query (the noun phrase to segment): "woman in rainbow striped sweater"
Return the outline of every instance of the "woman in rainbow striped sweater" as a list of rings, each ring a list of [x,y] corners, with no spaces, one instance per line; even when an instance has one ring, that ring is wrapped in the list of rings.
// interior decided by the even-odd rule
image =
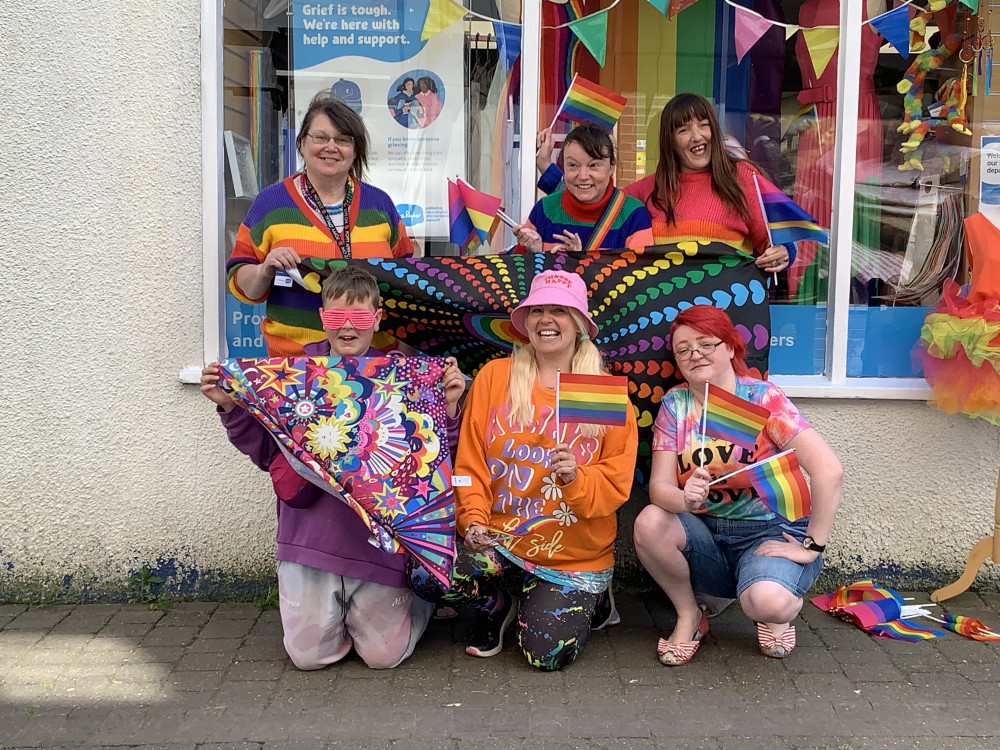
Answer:
[[[269,356],[303,356],[303,346],[326,338],[318,313],[320,305],[318,284],[313,292],[293,283],[284,271],[292,270],[305,258],[387,258],[413,255],[413,247],[392,199],[385,192],[361,180],[367,164],[368,135],[362,118],[343,102],[323,92],[313,99],[302,121],[296,144],[305,164],[303,171],[263,190],[254,201],[237,234],[235,246],[227,266],[229,288],[238,299],[251,304],[266,301],[266,316],[261,325]]]
[[[547,196],[535,204],[526,223],[514,227],[513,232],[521,248],[530,251],[618,249],[639,249],[654,243],[649,213],[639,200],[628,196],[611,183],[615,160],[614,145],[607,130],[593,124],[577,126],[566,137],[563,148],[566,189],[556,194]]]

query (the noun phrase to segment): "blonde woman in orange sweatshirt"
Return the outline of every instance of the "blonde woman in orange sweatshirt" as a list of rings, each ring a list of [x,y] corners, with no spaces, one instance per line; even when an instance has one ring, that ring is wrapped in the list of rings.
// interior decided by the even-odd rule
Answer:
[[[542,670],[561,670],[583,651],[599,601],[609,608],[608,589],[613,572],[616,511],[629,497],[637,451],[637,425],[630,407],[624,427],[561,423],[556,434],[556,379],[558,373],[602,374],[602,358],[592,339],[599,331],[589,316],[585,283],[576,273],[548,270],[535,276],[529,294],[511,314],[511,324],[529,340],[510,357],[490,362],[477,375],[466,402],[455,470],[458,530],[462,537],[449,591],[447,595],[417,571],[410,579],[416,593],[423,598],[473,607],[479,614],[466,652],[477,657],[491,657],[502,650],[504,632],[516,615],[518,641],[529,663]]]

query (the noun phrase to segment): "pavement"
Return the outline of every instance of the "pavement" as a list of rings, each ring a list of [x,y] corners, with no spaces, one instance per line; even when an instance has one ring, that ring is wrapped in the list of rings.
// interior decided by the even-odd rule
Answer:
[[[766,659],[757,652],[753,626],[734,605],[711,621],[711,632],[690,666],[665,668],[655,658],[656,639],[669,631],[674,615],[662,594],[618,594],[622,624],[593,634],[582,658],[562,672],[542,673],[529,668],[512,639],[498,657],[478,660],[463,653],[469,618],[433,622],[412,657],[395,670],[370,671],[356,656],[318,672],[298,672],[283,652],[278,612],[243,603],[179,602],[164,612],[141,605],[91,604],[42,607],[0,605],[0,748],[141,748],[145,750],[262,750],[286,749],[429,750],[735,749],[868,750],[903,747],[974,750],[1000,747],[1000,714],[997,710],[1000,645],[969,640],[956,634],[916,644],[876,639],[808,604],[797,622],[799,647],[785,660]],[[951,609],[1000,627],[1000,594],[964,594],[948,603]]]

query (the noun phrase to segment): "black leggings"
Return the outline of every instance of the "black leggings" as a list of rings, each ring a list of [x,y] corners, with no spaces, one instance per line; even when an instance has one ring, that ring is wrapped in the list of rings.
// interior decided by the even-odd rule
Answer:
[[[570,587],[551,583],[527,572],[499,553],[492,551],[480,553],[471,552],[459,542],[449,593],[444,593],[438,582],[419,566],[412,566],[410,581],[414,592],[424,600],[464,606],[491,613],[506,605],[509,595],[517,598],[517,634],[520,647],[531,665],[545,671],[558,670],[572,663],[583,650],[590,634],[590,621],[599,596]]]

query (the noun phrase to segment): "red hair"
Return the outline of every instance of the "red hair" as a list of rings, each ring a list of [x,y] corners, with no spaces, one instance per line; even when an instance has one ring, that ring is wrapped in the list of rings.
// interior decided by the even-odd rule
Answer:
[[[710,305],[699,304],[690,307],[677,314],[670,327],[671,347],[674,333],[679,326],[686,326],[703,335],[716,337],[729,346],[733,353],[731,361],[735,375],[746,376],[751,374],[745,360],[747,351],[745,342],[736,329],[727,313],[720,309]]]

